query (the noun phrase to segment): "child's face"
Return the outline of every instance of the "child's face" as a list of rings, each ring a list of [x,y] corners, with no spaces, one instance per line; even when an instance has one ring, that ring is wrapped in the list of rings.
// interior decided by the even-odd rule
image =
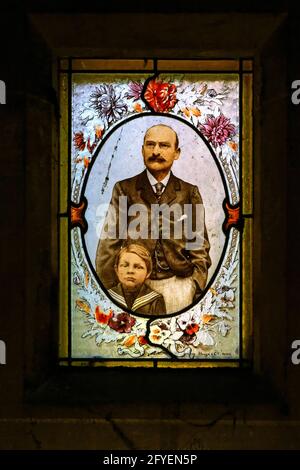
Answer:
[[[122,254],[119,260],[119,263],[116,269],[117,276],[121,284],[126,288],[130,290],[134,290],[141,286],[144,282],[149,276],[147,272],[146,264],[143,259],[134,253],[127,253]]]

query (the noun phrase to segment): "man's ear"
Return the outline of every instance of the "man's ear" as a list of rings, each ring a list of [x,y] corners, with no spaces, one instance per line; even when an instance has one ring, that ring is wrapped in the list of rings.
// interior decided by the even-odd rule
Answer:
[[[181,150],[179,147],[176,151],[176,155],[174,159],[174,160],[178,160],[180,156]]]

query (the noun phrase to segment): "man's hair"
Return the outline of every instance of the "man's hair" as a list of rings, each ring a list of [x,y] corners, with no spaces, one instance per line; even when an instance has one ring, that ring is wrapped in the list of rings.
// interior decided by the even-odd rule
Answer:
[[[115,268],[117,268],[118,267],[121,256],[125,253],[133,253],[140,257],[145,263],[146,265],[147,270],[147,274],[151,274],[152,270],[152,261],[151,256],[149,252],[144,246],[139,244],[132,243],[126,245],[120,249],[115,258]]]
[[[155,124],[147,129],[144,136],[144,142],[145,144],[145,139],[147,134],[150,129],[157,127],[164,127],[169,129],[173,131],[175,135],[175,149],[177,150],[179,147],[179,141],[178,136],[176,132],[172,127],[165,124]]]

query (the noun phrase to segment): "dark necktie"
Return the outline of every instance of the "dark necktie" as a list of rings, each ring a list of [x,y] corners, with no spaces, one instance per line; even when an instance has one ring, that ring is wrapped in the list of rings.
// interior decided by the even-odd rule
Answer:
[[[155,184],[156,192],[156,197],[158,201],[160,200],[163,192],[164,186],[164,184],[160,182],[159,182]]]

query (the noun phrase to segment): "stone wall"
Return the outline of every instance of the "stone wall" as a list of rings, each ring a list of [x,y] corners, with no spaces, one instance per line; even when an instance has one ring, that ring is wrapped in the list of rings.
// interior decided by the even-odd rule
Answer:
[[[143,11],[139,8],[112,10],[106,5],[105,11],[80,8],[73,2],[72,11],[66,2],[30,3],[26,11],[17,1],[2,6],[1,18],[6,26],[1,32],[2,65],[0,78],[7,84],[7,104],[0,107],[1,150],[1,209],[2,225],[1,262],[2,306],[0,318],[0,338],[7,344],[7,365],[0,365],[0,449],[300,449],[300,408],[299,404],[300,368],[291,364],[291,341],[300,338],[300,317],[298,313],[299,269],[299,150],[300,108],[290,103],[290,83],[300,78],[298,41],[300,21],[296,11],[288,12],[285,2],[275,2],[270,10],[244,2],[241,10],[234,1],[225,7],[201,7],[192,2],[171,11]],[[185,371],[105,370],[58,370],[55,364],[57,335],[57,256],[55,202],[57,194],[55,179],[58,163],[58,109],[56,87],[56,59],[68,55],[88,57],[126,58],[145,57],[180,58],[253,57],[255,61],[254,146],[255,229],[254,234],[254,363],[251,371],[189,370]]]

